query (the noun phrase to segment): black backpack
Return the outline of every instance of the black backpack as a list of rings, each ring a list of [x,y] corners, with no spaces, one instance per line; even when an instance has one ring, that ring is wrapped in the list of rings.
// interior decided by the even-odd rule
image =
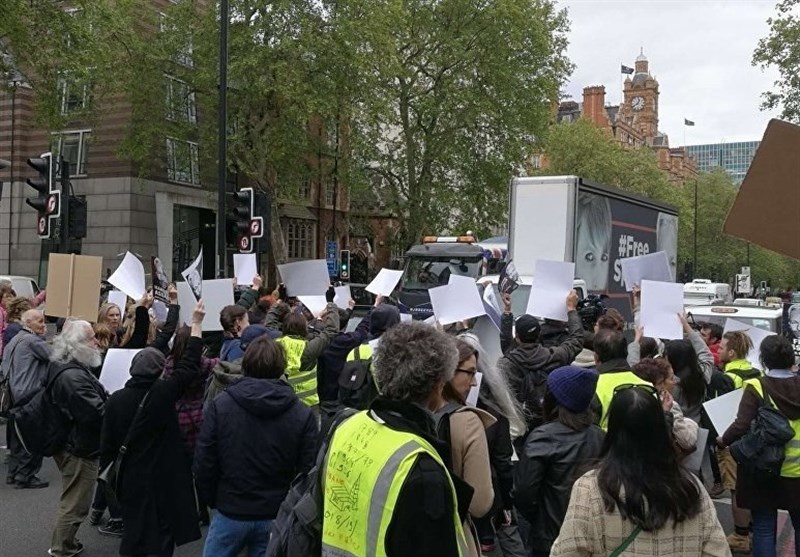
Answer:
[[[360,346],[355,348],[355,359],[346,362],[339,376],[339,402],[345,407],[361,410],[366,410],[374,399],[380,394],[377,385],[371,370],[372,358],[361,359]]]
[[[730,446],[730,453],[739,466],[741,473],[747,474],[752,478],[758,481],[773,479],[779,477],[781,469],[785,456],[785,444],[794,437],[794,432],[788,419],[773,406],[769,396],[762,384],[763,398],[759,406],[755,419],[751,422],[750,431]]]
[[[733,391],[735,389],[735,385],[731,377],[717,368],[713,367],[711,377],[706,389],[707,390],[706,397],[708,401]]]
[[[28,453],[46,456],[52,456],[60,451],[65,447],[72,424],[72,419],[60,409],[52,399],[52,386],[60,375],[73,367],[69,364],[52,373],[43,389],[38,391],[25,403],[11,409],[10,412],[18,438]]]
[[[315,466],[308,472],[299,474],[292,483],[286,497],[279,508],[277,516],[272,522],[270,536],[265,557],[306,557],[321,554],[323,494],[321,482],[322,465],[335,429],[347,419],[358,412],[350,408],[345,408],[337,413],[331,426],[323,439],[317,455]]]

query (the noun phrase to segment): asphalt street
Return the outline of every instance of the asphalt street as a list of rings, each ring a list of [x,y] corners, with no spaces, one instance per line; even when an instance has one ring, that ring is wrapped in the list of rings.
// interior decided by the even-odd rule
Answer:
[[[51,482],[48,488],[33,490],[19,490],[5,484],[5,448],[0,453],[0,476],[3,480],[0,484],[0,557],[46,557],[60,492],[60,476],[52,459],[46,459],[40,475],[42,479]],[[77,535],[86,548],[82,555],[86,557],[108,557],[118,555],[119,539],[100,535],[96,528],[84,523]],[[778,525],[779,557],[794,557],[794,536],[787,513],[780,512]],[[726,533],[733,532],[729,498],[714,501],[720,521]],[[197,541],[179,548],[175,552],[176,557],[202,557],[203,541]],[[5,426],[0,424],[0,446],[5,446]],[[491,557],[503,557],[495,553]],[[204,536],[206,531],[205,526],[202,530]]]

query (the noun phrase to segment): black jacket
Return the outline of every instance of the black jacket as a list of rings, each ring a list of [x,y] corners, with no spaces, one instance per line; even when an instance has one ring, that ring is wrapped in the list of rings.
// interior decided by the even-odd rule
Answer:
[[[119,552],[124,555],[156,554],[161,551],[160,530],[168,530],[177,546],[199,539],[200,535],[191,471],[191,464],[184,451],[176,410],[176,402],[200,372],[201,340],[192,336],[187,343],[183,358],[177,363],[173,375],[164,381],[154,377],[132,377],[120,391],[115,392],[109,400],[103,429],[102,460],[106,462],[115,455],[130,429],[131,438],[122,468],[120,498],[125,528]],[[140,402],[149,389],[150,394],[139,417],[132,423]]]
[[[371,310],[362,320],[354,331],[350,333],[340,333],[332,339],[325,351],[318,360],[317,369],[317,388],[320,401],[338,401],[339,383],[338,385],[339,376],[346,362],[347,357],[350,352],[368,340],[370,325]]]
[[[569,365],[583,348],[583,330],[580,317],[575,310],[568,312],[567,337],[560,345],[553,347],[545,347],[538,343],[525,343],[514,346],[512,330],[514,319],[511,313],[504,313],[501,322],[501,343],[505,354],[498,361],[498,368],[503,372],[518,400],[524,407],[529,431],[543,423],[543,399],[546,388],[546,379],[549,372],[559,367]]]
[[[211,507],[232,518],[246,520],[274,519],[280,506],[297,474],[310,470],[315,462],[318,430],[317,419],[308,407],[300,401],[290,385],[283,381],[245,377],[230,386],[210,403],[206,411],[195,454],[194,471],[199,494]]]
[[[52,400],[72,422],[65,449],[69,453],[80,458],[97,459],[100,451],[100,437],[107,396],[105,389],[88,369],[74,362],[63,364],[51,363],[48,372],[48,381],[57,375],[61,369],[66,369],[56,379],[51,387]]]
[[[576,431],[557,421],[538,427],[529,434],[514,472],[515,484],[515,506],[530,524],[528,544],[533,551],[548,554],[565,518],[573,484],[600,455],[604,435],[601,429],[594,424],[584,431]]]
[[[422,454],[414,464],[400,492],[384,543],[387,557],[454,557],[459,555],[453,518],[453,505],[452,494],[446,472],[429,456]],[[371,408],[390,428],[415,434],[431,443],[446,464],[450,462],[449,447],[436,436],[432,414],[413,404],[385,400],[380,397],[373,402]],[[459,513],[463,521],[466,515],[471,497],[471,491],[459,497]],[[453,482],[459,485],[458,479],[452,475]]]

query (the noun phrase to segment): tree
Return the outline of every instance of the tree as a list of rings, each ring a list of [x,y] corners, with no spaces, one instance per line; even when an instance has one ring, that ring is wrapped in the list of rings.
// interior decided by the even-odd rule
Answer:
[[[766,20],[771,28],[768,36],[760,40],[752,58],[752,63],[763,68],[773,66],[778,69],[780,77],[774,84],[777,90],[763,93],[762,109],[782,109],[782,118],[800,124],[800,0],[782,0],[776,5],[777,15]]]

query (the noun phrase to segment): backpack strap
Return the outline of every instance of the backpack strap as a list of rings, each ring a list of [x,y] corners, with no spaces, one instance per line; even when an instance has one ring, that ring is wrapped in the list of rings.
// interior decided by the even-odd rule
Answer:
[[[355,356],[354,360],[360,361],[361,359],[360,350],[360,346],[362,345],[360,345],[355,348]]]
[[[630,545],[638,535],[641,531],[642,527],[637,525],[635,529],[631,533],[610,555],[609,557],[617,557],[623,553]]]

